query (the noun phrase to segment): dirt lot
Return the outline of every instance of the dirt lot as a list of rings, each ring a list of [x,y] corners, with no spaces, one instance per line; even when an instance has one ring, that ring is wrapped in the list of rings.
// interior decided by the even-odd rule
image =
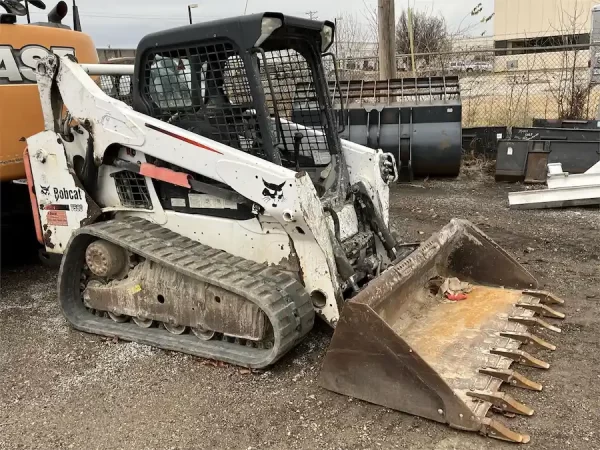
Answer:
[[[112,448],[193,449],[214,448],[249,449],[317,448],[330,449],[371,448],[448,449],[517,448],[512,445],[453,430],[444,426],[325,391],[317,386],[317,375],[331,332],[322,325],[274,368],[263,373],[246,375],[233,367],[215,367],[197,359],[130,343],[114,342],[71,330],[60,314],[55,295],[56,271],[34,264],[3,270],[0,309],[0,449]],[[600,210],[592,209],[526,212],[507,209],[507,192],[523,186],[501,185],[473,172],[453,181],[432,181],[394,187],[391,214],[395,226],[407,240],[423,239],[454,217],[469,218],[520,259],[539,278],[543,285],[568,300],[562,335],[550,337],[559,349],[542,357],[551,363],[550,371],[521,370],[544,385],[542,393],[518,390],[511,393],[537,410],[533,417],[511,419],[511,427],[532,434],[531,449],[600,449],[600,369]]]

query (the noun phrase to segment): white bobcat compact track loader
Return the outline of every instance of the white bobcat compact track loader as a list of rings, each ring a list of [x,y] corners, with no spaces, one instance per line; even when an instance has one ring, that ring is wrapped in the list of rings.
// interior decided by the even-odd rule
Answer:
[[[537,281],[507,253],[467,221],[455,220],[419,246],[399,243],[389,228],[388,184],[397,178],[395,156],[340,140],[332,109],[321,55],[333,44],[334,24],[266,13],[187,26],[148,35],[138,45],[132,89],[133,108],[106,95],[72,58],[52,56],[40,61],[37,74],[46,130],[27,139],[27,172],[38,236],[49,253],[62,254],[58,293],[64,315],[75,329],[258,369],[274,363],[309,333],[317,315],[336,329],[322,369],[321,384],[327,389],[504,440],[526,443],[528,436],[510,430],[494,413],[530,415],[534,410],[498,390],[502,383],[538,391],[542,387],[509,368],[515,363],[546,369],[548,364],[520,349],[521,345],[553,351],[554,347],[528,330],[535,327],[553,331],[560,330],[538,316],[563,317],[547,305],[563,301],[537,289]],[[430,290],[432,283],[454,277],[472,285],[466,300],[453,302]],[[304,110],[321,115],[319,131],[292,123],[290,113]]]

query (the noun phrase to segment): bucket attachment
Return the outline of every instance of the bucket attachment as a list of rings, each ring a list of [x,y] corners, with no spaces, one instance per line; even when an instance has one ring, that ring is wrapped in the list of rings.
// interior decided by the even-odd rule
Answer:
[[[537,291],[537,281],[515,260],[482,232],[469,222],[455,219],[424,243],[411,255],[386,271],[346,304],[322,367],[320,384],[327,389],[390,408],[446,423],[455,428],[479,432],[488,436],[514,442],[527,443],[530,436],[513,431],[488,413],[493,412],[508,416],[533,414],[534,410],[499,390],[502,383],[538,392],[543,387],[512,368],[513,363],[547,370],[550,365],[534,355],[537,349],[554,350],[554,346],[533,333],[536,327],[559,333],[560,329],[548,321],[565,316],[549,306],[564,303],[548,292]],[[451,301],[444,296],[431,291],[432,280],[456,278],[471,285],[461,301]],[[527,344],[527,351],[519,349]]]

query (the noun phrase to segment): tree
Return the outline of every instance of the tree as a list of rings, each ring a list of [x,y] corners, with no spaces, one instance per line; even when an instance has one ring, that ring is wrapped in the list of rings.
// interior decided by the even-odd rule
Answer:
[[[366,26],[367,40],[375,44],[373,55],[378,55],[379,44],[378,29],[378,19],[377,8],[372,6],[365,0],[363,0],[364,9],[362,15]]]
[[[482,24],[487,24],[495,15],[494,11],[489,15],[483,11],[483,7],[482,3],[478,3],[467,15],[465,15],[454,32],[452,34],[452,38],[459,37],[463,37],[469,35],[477,28]],[[475,22],[467,19],[479,18],[479,22]],[[484,36],[486,33],[485,29],[483,32],[479,33],[480,36]],[[467,24],[464,22],[467,21]]]
[[[448,50],[450,46],[450,41],[446,23],[443,17],[434,15],[428,12],[416,10],[412,9],[412,25],[414,40],[414,53],[435,53]],[[411,54],[408,15],[407,10],[403,10],[397,24],[396,31],[396,46],[398,54]]]
[[[577,46],[578,38],[589,33],[586,24],[586,20],[588,12],[583,3],[576,0],[571,11],[563,9],[559,17],[558,27],[552,25],[548,31],[550,38],[545,39],[542,46],[560,46],[564,48],[558,54],[561,60],[559,69],[546,67],[545,73],[548,81],[549,90],[557,105],[558,119],[580,119],[587,118],[589,114],[591,87],[587,65],[589,58],[589,50]]]
[[[336,55],[340,77],[344,79],[360,79],[364,77],[364,70],[374,71],[377,66],[377,44],[373,37],[373,31],[368,23],[361,22],[361,17],[349,12],[338,13],[338,15],[335,20],[336,24],[336,28],[334,45],[330,50]],[[328,60],[324,60],[327,71],[331,70],[328,64]]]
[[[333,50],[336,54],[337,58],[358,58],[373,55],[373,43],[369,27],[362,24],[357,16],[348,12],[340,14],[336,19],[336,33],[334,46]]]

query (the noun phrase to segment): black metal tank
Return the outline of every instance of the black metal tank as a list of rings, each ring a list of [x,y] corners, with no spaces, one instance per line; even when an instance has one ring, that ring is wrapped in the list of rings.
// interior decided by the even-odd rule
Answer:
[[[330,84],[333,106],[338,116],[342,138],[362,145],[392,153],[396,158],[402,180],[428,176],[455,176],[459,175],[462,153],[462,108],[458,76],[446,77],[409,78],[375,81],[356,80]],[[298,113],[293,115],[292,120],[307,126],[319,127],[319,113],[307,115],[305,108],[301,115],[298,107]]]

